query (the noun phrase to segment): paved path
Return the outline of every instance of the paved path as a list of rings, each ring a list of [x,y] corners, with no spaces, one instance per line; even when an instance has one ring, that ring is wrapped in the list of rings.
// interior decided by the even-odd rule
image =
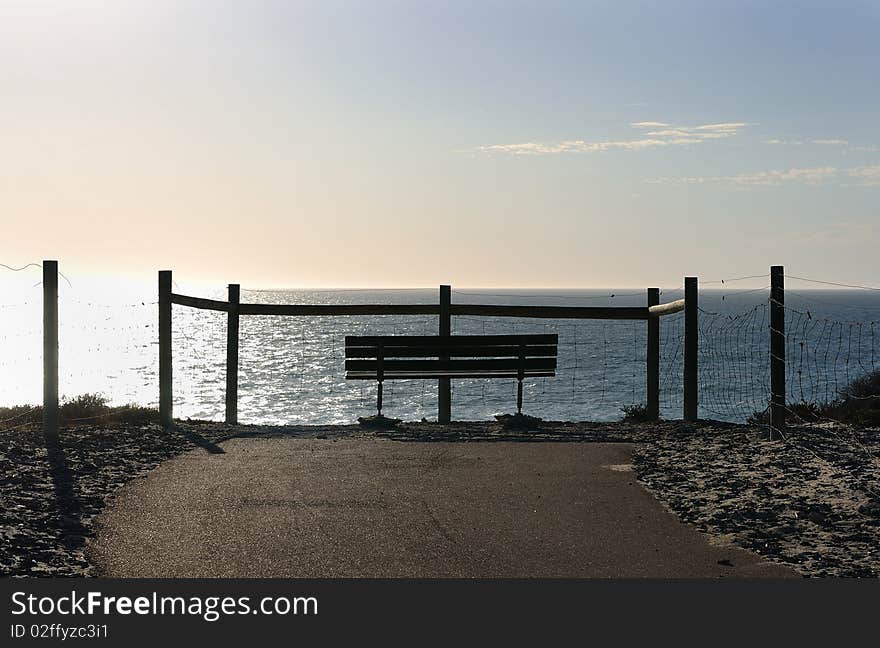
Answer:
[[[704,535],[674,519],[636,480],[629,467],[633,445],[586,443],[407,443],[378,439],[344,439],[238,438],[223,443],[224,455],[196,450],[164,463],[145,478],[129,483],[98,520],[99,535],[89,549],[102,575],[121,577],[675,577],[790,576],[794,573],[739,548],[711,546]]]

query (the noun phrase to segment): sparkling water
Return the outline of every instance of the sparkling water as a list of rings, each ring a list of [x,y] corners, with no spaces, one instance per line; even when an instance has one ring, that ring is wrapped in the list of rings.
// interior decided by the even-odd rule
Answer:
[[[429,335],[438,333],[437,316],[295,317],[242,315],[240,326],[239,416],[241,423],[350,423],[375,411],[376,383],[344,380],[344,336],[349,335]],[[456,316],[452,320],[453,334],[505,334],[556,333],[560,336],[557,377],[525,379],[523,412],[550,419],[607,421],[621,418],[623,407],[645,403],[646,322],[642,321],[566,320]],[[119,283],[97,289],[61,279],[59,304],[60,390],[64,396],[101,392],[114,404],[131,403],[158,405],[158,309],[155,287]],[[786,290],[788,400],[827,400],[838,395],[850,380],[876,368],[880,359],[880,340],[875,340],[875,320],[880,319],[880,293],[868,291],[790,289]],[[769,377],[767,289],[712,289],[700,291],[700,416],[738,421],[766,407]],[[177,418],[223,419],[225,396],[226,313],[173,306],[174,413]],[[41,290],[33,276],[4,275],[0,290],[0,404],[39,403],[42,392]],[[645,290],[452,290],[453,303],[582,306],[640,306],[646,303]],[[438,289],[269,291],[242,290],[242,302],[282,304],[437,304]],[[461,420],[477,420],[515,411],[517,382],[513,379],[452,380],[453,418]],[[683,313],[661,319],[661,416],[680,419],[682,407]],[[386,381],[383,413],[408,420],[437,418],[437,382],[433,380]],[[224,290],[174,285],[175,292],[224,300]],[[661,303],[682,298],[682,289],[663,289]]]

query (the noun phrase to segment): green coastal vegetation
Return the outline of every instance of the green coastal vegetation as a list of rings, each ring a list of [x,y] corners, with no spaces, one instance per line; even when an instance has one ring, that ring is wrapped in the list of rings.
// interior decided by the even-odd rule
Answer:
[[[836,422],[865,427],[880,426],[880,368],[852,380],[840,393],[840,397],[824,402],[801,402],[787,403],[791,424],[804,423]],[[634,404],[621,407],[624,422],[636,423],[650,421],[647,406],[643,404]],[[768,409],[751,414],[746,422],[753,425],[765,425],[769,423],[769,414]]]
[[[840,393],[838,398],[827,401],[800,402],[788,403],[789,417],[792,423],[817,423],[831,421],[866,427],[880,426],[880,370],[875,370],[851,381]],[[753,413],[746,421],[751,424],[766,424],[770,420],[767,410]]]
[[[136,424],[159,423],[159,410],[134,404],[118,405],[110,405],[107,398],[100,394],[87,393],[71,398],[63,398],[59,406],[59,417],[62,425],[92,424],[96,422]],[[23,427],[30,424],[42,423],[42,405],[20,405],[9,407],[0,407],[0,420],[5,422],[1,425],[5,428]]]

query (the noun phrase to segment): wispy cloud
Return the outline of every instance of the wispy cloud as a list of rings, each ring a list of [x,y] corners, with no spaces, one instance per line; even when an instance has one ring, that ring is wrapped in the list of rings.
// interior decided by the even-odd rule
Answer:
[[[849,140],[837,138],[816,139],[804,140],[800,139],[796,140],[790,140],[774,138],[772,139],[763,140],[763,144],[780,145],[788,145],[801,146],[807,144],[825,146],[849,146]]]
[[[849,176],[855,179],[860,186],[880,186],[880,165],[873,166],[864,166],[849,170]]]
[[[547,155],[567,153],[588,153],[615,150],[624,150],[633,151],[664,147],[696,145],[707,141],[731,137],[735,135],[748,124],[744,122],[736,122],[705,124],[693,126],[676,126],[665,122],[647,121],[630,123],[631,127],[644,131],[642,137],[634,139],[597,141],[575,140],[566,140],[554,142],[529,142],[485,145],[468,149],[468,152],[497,153],[516,155]]]
[[[544,155],[564,153],[583,153],[607,151],[616,149],[621,150],[640,150],[665,146],[695,144],[700,143],[704,140],[697,138],[676,138],[672,139],[658,138],[649,138],[636,140],[607,141],[589,142],[582,140],[572,140],[553,143],[535,143],[531,142],[514,144],[499,144],[478,147],[474,150],[485,152],[498,152],[519,155]]]
[[[748,125],[743,122],[732,122],[730,123],[723,123],[709,124],[693,127],[693,130],[698,131],[708,131],[721,133],[725,133],[729,135],[735,134],[739,130]]]
[[[652,179],[646,182],[654,184],[718,184],[747,187],[754,186],[779,186],[783,184],[794,182],[804,182],[810,184],[816,184],[828,178],[836,176],[837,169],[830,167],[817,167],[815,168],[794,168],[786,170],[769,170],[725,176],[700,176],[666,177]]]
[[[636,128],[661,128],[670,126],[670,124],[663,122],[647,121],[645,122],[634,122],[629,125]]]
[[[775,187],[792,184],[820,185],[834,182],[854,186],[880,186],[880,165],[840,169],[831,166],[802,168],[794,168],[783,170],[767,170],[723,176],[691,176],[655,178],[645,181],[652,184],[695,185],[723,185],[741,188],[762,187]]]

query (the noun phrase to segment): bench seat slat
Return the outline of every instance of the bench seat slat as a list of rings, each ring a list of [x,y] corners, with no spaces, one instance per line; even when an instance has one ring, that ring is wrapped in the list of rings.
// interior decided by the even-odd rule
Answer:
[[[558,355],[558,348],[554,345],[531,345],[523,347],[490,345],[455,348],[436,346],[389,346],[383,346],[383,357],[388,359],[399,358],[436,358],[442,355],[453,357],[519,357],[521,347],[525,357],[553,357]],[[365,346],[363,347],[345,347],[345,358],[376,358],[378,354],[378,346]]]
[[[422,379],[445,378],[467,379],[472,378],[518,378],[517,372],[505,371],[485,371],[461,373],[437,371],[433,372],[402,372],[396,371],[384,373],[385,380],[404,379]],[[376,372],[347,371],[345,379],[364,380],[377,380]],[[528,370],[524,372],[524,377],[555,377],[555,371],[540,371]]]
[[[379,345],[416,347],[420,346],[443,347],[487,346],[558,345],[558,334],[528,334],[526,335],[489,335],[439,336],[345,336],[345,347],[375,347]]]
[[[520,367],[520,360],[513,358],[507,359],[490,359],[442,360],[438,359],[428,360],[384,360],[382,364],[384,373],[401,372],[433,372],[437,371],[461,373],[480,371],[518,371]],[[557,361],[555,357],[547,358],[527,358],[521,362],[524,370],[548,371],[556,369]],[[346,360],[345,365],[346,371],[377,372],[379,363],[377,360]]]

